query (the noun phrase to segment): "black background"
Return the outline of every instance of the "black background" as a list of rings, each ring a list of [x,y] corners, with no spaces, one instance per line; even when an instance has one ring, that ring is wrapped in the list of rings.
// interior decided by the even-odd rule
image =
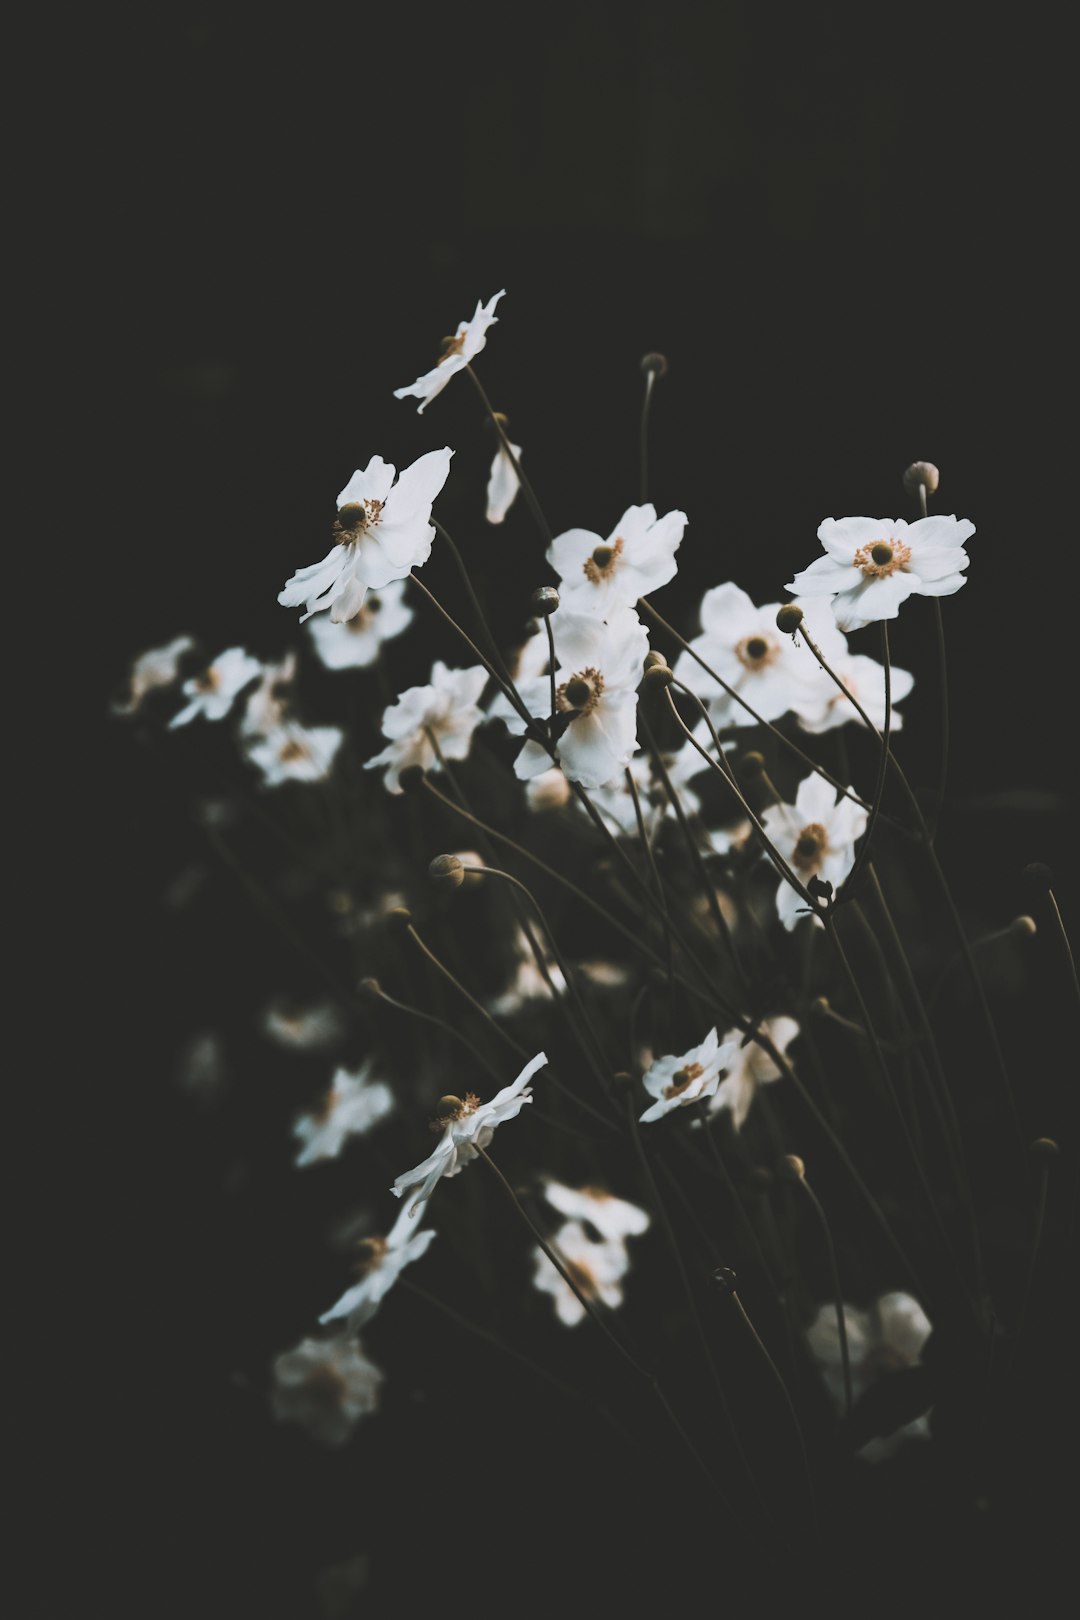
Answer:
[[[77,1044],[94,1052],[77,1100],[98,1132],[77,1158],[87,1186],[35,1276],[49,1297],[68,1273],[44,1400],[16,1420],[37,1528],[63,1509],[76,1551],[54,1562],[46,1534],[31,1538],[34,1602],[61,1614],[72,1575],[117,1613],[316,1615],[315,1572],[366,1549],[374,1567],[371,1613],[416,1586],[485,1605],[519,1566],[582,1607],[622,1588],[629,1545],[670,1521],[681,1482],[657,1479],[657,1503],[620,1500],[609,1462],[560,1498],[546,1483],[574,1424],[541,1402],[530,1432],[507,1439],[522,1407],[504,1370],[484,1364],[492,1404],[398,1416],[339,1457],[269,1423],[259,1384],[267,1356],[307,1331],[338,1275],[308,1247],[326,1212],[318,1198],[297,1232],[268,1178],[241,1199],[230,1176],[250,1145],[197,1114],[169,1082],[178,1040],[265,984],[269,950],[240,906],[223,906],[212,948],[165,926],[159,897],[191,851],[186,806],[105,711],[134,654],[182,632],[270,656],[297,636],[275,592],[320,550],[333,495],[373,452],[402,465],[443,442],[457,450],[441,516],[459,538],[479,523],[490,441],[463,380],[421,416],[390,392],[427,368],[436,341],[501,286],[507,289],[480,368],[496,406],[507,411],[554,530],[578,524],[605,532],[636,494],[640,354],[659,348],[671,361],[653,415],[653,499],[691,519],[664,611],[687,628],[700,590],[727,577],[768,601],[816,554],[815,527],[827,514],[914,515],[899,484],[906,463],[924,456],[942,468],[937,509],[974,519],[969,584],[946,605],[954,727],[945,853],[973,927],[999,926],[1024,905],[1019,867],[1047,859],[1074,894],[1069,814],[1071,476],[1058,390],[1070,331],[1061,220],[1065,178],[1054,40],[991,21],[982,9],[587,4],[570,7],[443,6],[236,15],[178,5],[148,9],[81,41],[93,93],[65,136],[74,266],[59,278],[81,320],[79,396],[53,399],[55,437],[93,452],[95,618],[79,686],[95,715],[72,745],[86,754],[92,888],[74,993],[93,987]],[[541,572],[527,513],[516,510],[499,536],[476,533],[477,567],[513,638]],[[938,734],[929,606],[915,600],[895,629],[895,661],[927,672],[906,706],[908,761],[930,779]],[[404,1307],[395,1383],[428,1377]],[[585,1585],[561,1587],[563,1559],[591,1544]],[[90,1256],[78,1239],[91,1208],[106,1216]],[[61,1419],[42,1444],[40,1406]]]

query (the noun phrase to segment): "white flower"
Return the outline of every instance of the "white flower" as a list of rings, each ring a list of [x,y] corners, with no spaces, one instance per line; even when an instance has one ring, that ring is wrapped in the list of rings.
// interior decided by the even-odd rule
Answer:
[[[501,1091],[489,1102],[483,1103],[471,1092],[463,1100],[449,1097],[441,1100],[450,1110],[435,1123],[443,1127],[443,1132],[435,1151],[416,1168],[398,1177],[391,1190],[398,1197],[414,1186],[420,1187],[408,1206],[411,1215],[430,1196],[438,1180],[458,1174],[465,1164],[479,1156],[479,1151],[488,1147],[498,1125],[516,1116],[524,1104],[533,1101],[529,1083],[533,1075],[547,1063],[546,1053],[541,1052],[530,1061],[515,1080]]]
[[[262,771],[265,785],[276,786],[288,781],[310,782],[324,779],[329,775],[332,764],[344,737],[343,730],[332,726],[308,728],[290,720],[264,736],[252,739],[245,745],[245,753],[250,762]]]
[[[729,582],[707,591],[700,609],[702,632],[689,645],[731,688],[745,698],[763,720],[773,721],[791,709],[812,713],[823,713],[828,697],[825,687],[833,685],[814,659],[793,645],[792,638],[776,629],[777,602],[756,608],[748,594]],[[684,650],[676,661],[673,673],[706,703],[716,728],[756,724],[754,718],[733,698]]]
[[[294,681],[297,669],[296,653],[289,652],[279,663],[262,666],[260,685],[249,695],[240,729],[247,736],[268,735],[281,727],[287,713],[288,703],[281,689]]]
[[[518,963],[513,981],[501,994],[489,1002],[490,1011],[497,1017],[509,1016],[519,1011],[528,1000],[546,997],[550,998],[552,993],[538,965],[524,933],[519,930],[513,948]],[[566,990],[565,978],[557,963],[545,956],[545,964],[556,994]]]
[[[278,1000],[271,1003],[262,1010],[259,1022],[264,1033],[281,1045],[298,1050],[318,1050],[331,1046],[339,1040],[344,1032],[341,1015],[333,1004],[326,1002],[299,1008]]]
[[[758,1086],[779,1079],[782,1072],[768,1053],[754,1041],[750,1040],[744,1046],[742,1032],[734,1029],[725,1036],[725,1042],[735,1042],[736,1050],[728,1065],[728,1073],[711,1099],[708,1113],[713,1114],[725,1108],[731,1111],[733,1128],[738,1131],[745,1121]],[[771,1040],[782,1056],[799,1032],[799,1024],[789,1017],[778,1017],[762,1023],[760,1033]]]
[[[394,1108],[393,1093],[384,1082],[371,1080],[373,1064],[367,1061],[355,1074],[339,1067],[335,1072],[330,1088],[317,1112],[299,1117],[294,1121],[292,1135],[302,1146],[294,1162],[297,1168],[304,1167],[321,1160],[338,1157],[348,1138],[365,1134]]]
[[[641,1122],[653,1122],[675,1108],[698,1102],[712,1095],[717,1090],[721,1075],[738,1052],[738,1041],[731,1041],[721,1045],[714,1027],[699,1046],[679,1056],[667,1056],[653,1061],[642,1077],[646,1090],[657,1099],[640,1117]]]
[[[493,525],[502,523],[520,487],[520,482],[510,457],[500,441],[491,468],[486,495],[486,520]],[[511,442],[511,450],[520,465],[522,457],[521,447]]]
[[[233,647],[220,654],[202,674],[186,681],[182,688],[183,695],[190,699],[187,706],[171,719],[170,727],[175,728],[188,723],[201,713],[207,720],[218,721],[229,713],[235,699],[241,690],[262,673],[262,663],[239,647]]]
[[[856,1398],[880,1378],[917,1364],[932,1326],[916,1299],[902,1291],[882,1295],[866,1312],[844,1304],[843,1308],[853,1389]],[[822,1306],[806,1333],[809,1346],[822,1371],[826,1386],[838,1410],[843,1408],[845,1398],[840,1341],[835,1306]],[[877,1436],[861,1448],[860,1455],[873,1463],[891,1456],[907,1438],[927,1438],[930,1432],[926,1413],[887,1436]]]
[[[675,810],[662,779],[655,769],[651,754],[640,753],[634,756],[628,767],[638,791],[638,800],[647,838],[652,843],[665,817],[675,817]],[[594,805],[616,833],[627,838],[638,838],[639,830],[633,795],[624,773],[590,793]],[[697,794],[687,786],[688,779],[710,768],[689,740],[676,753],[663,756],[669,779],[686,815],[691,816],[700,811],[700,801]]]
[[[794,805],[771,805],[760,817],[765,833],[805,887],[813,876],[832,884],[835,893],[855,863],[855,843],[866,829],[867,812],[847,796],[837,800],[834,788],[817,774],[811,774],[800,783]],[[781,880],[777,894],[777,911],[784,928],[792,931],[802,916],[807,915],[806,902],[787,880]]]
[[[628,508],[607,540],[585,529],[572,529],[552,539],[546,557],[560,578],[560,597],[565,608],[606,619],[614,608],[631,606],[642,596],[670,581],[678,570],[674,556],[683,536],[687,519],[681,511],[672,511],[659,519],[652,503]]]
[[[821,614],[825,607],[818,599],[798,603],[804,609],[806,629],[832,669],[858,701],[874,725],[882,731],[885,721],[884,668],[876,659],[850,652],[845,637],[828,613],[820,624],[813,622],[815,614]],[[813,703],[807,706],[796,703],[793,708],[802,729],[815,734],[829,731],[849,722],[858,721],[858,711],[827,675],[827,686],[815,690]],[[913,674],[891,663],[892,711],[890,725],[891,732],[901,729],[904,719],[894,706],[909,694],[914,684]],[[814,663],[812,653],[806,655]]]
[[[417,409],[419,414],[440,393],[454,374],[464,368],[485,347],[487,330],[499,320],[493,313],[496,305],[505,293],[505,288],[493,296],[485,306],[479,300],[471,320],[462,321],[436,366],[410,385],[394,390],[394,398],[418,397],[421,402]]]
[[[912,594],[939,596],[954,594],[965,582],[963,573],[970,561],[962,546],[976,531],[969,519],[957,520],[955,516],[931,515],[910,524],[901,519],[873,519],[862,517],[824,520],[816,531],[826,553],[795,577],[787,588],[801,596],[830,598],[837,625],[849,632],[872,622],[896,617],[903,601]]]
[[[274,1359],[272,1407],[276,1419],[299,1424],[314,1439],[330,1446],[343,1445],[361,1417],[376,1410],[383,1373],[364,1354],[358,1342],[340,1335],[329,1339],[308,1338]]]
[[[276,598],[285,607],[307,606],[301,621],[328,607],[332,622],[345,623],[362,610],[368,589],[381,590],[428,560],[435,531],[430,521],[431,505],[446,481],[453,451],[446,447],[424,454],[394,480],[396,468],[374,455],[365,470],[357,470],[337,498],[338,516],[333,526],[334,546],[321,562],[299,569]]]
[[[402,1208],[389,1234],[384,1237],[362,1239],[359,1246],[363,1255],[360,1265],[360,1279],[319,1319],[322,1324],[346,1317],[349,1331],[355,1332],[374,1316],[382,1300],[405,1267],[423,1256],[436,1234],[432,1229],[418,1231],[408,1208]]]
[[[112,706],[112,712],[118,714],[132,714],[137,712],[150,691],[169,686],[176,680],[181,659],[195,644],[191,636],[180,636],[163,646],[148,650],[135,659],[129,675],[126,701],[116,701]]]
[[[605,1241],[621,1241],[627,1237],[641,1235],[650,1226],[650,1218],[646,1211],[628,1201],[618,1198],[601,1187],[591,1186],[575,1189],[549,1178],[544,1181],[544,1197],[561,1214],[569,1219],[589,1223]]]
[[[390,742],[387,748],[364,764],[367,769],[386,767],[385,786],[392,793],[401,793],[400,774],[408,765],[418,764],[427,770],[437,766],[438,756],[432,737],[438,742],[438,751],[448,759],[459,760],[467,757],[475,727],[486,718],[477,703],[488,676],[483,666],[451,670],[440,661],[434,662],[430,684],[407,689],[384,713],[380,728]]]
[[[563,1224],[551,1238],[551,1244],[583,1295],[591,1301],[599,1300],[610,1309],[617,1309],[624,1302],[621,1281],[629,1268],[629,1258],[624,1243],[620,1240],[597,1243],[589,1237],[580,1222],[572,1220]],[[535,1270],[533,1280],[537,1289],[553,1296],[557,1316],[567,1326],[576,1326],[587,1314],[576,1295],[541,1248],[533,1250]]]
[[[560,611],[555,634],[556,654],[563,678],[556,686],[556,714],[570,718],[557,743],[558,756],[566,776],[590,789],[606,784],[629,764],[636,748],[636,693],[648,644],[647,631],[631,608],[616,608],[606,623],[589,615]],[[517,777],[527,780],[550,768],[551,757],[539,743],[527,739],[514,764]],[[523,701],[533,714],[546,716],[550,707],[550,686],[546,677],[517,683]],[[507,721],[510,730],[524,731],[519,715]]]
[[[415,611],[404,601],[405,581],[399,579],[391,581],[379,591],[369,590],[359,611],[346,621],[336,623],[331,616],[317,616],[309,620],[308,628],[317,656],[326,668],[335,670],[369,666],[375,661],[382,643],[402,633],[412,621]]]

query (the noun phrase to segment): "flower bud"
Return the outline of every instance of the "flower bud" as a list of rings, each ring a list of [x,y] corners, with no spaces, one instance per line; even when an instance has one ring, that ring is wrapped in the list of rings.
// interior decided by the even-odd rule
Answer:
[[[437,886],[452,890],[460,887],[464,880],[465,872],[461,861],[456,855],[444,854],[434,858],[429,864],[428,875],[431,882]]]
[[[407,907],[398,906],[390,909],[386,914],[386,920],[387,926],[395,931],[405,932],[412,923],[412,913]]]
[[[370,999],[377,999],[381,994],[381,985],[377,978],[370,976],[366,976],[358,983],[357,990],[360,995]]]
[[[1047,1137],[1041,1137],[1034,1140],[1029,1146],[1029,1154],[1034,1158],[1047,1161],[1058,1156],[1060,1152],[1059,1146],[1054,1139]]]
[[[1015,937],[1022,939],[1033,937],[1037,932],[1037,926],[1034,919],[1030,915],[1023,914],[1013,918],[1009,925],[1009,932]]]
[[[720,1291],[726,1294],[734,1293],[737,1279],[736,1273],[732,1268],[725,1266],[720,1266],[713,1271],[713,1280]]]
[[[794,635],[803,621],[805,611],[798,603],[788,603],[781,606],[776,615],[776,626],[782,633]]]
[[[924,487],[929,495],[937,491],[939,483],[939,469],[934,465],[923,460],[910,464],[903,474],[903,487],[907,493],[916,495],[920,486]]]
[[[806,1174],[804,1162],[798,1155],[790,1154],[782,1157],[776,1167],[776,1173],[779,1179],[792,1183],[803,1181]]]
[[[647,376],[652,376],[658,378],[666,374],[668,367],[668,362],[665,355],[656,351],[650,351],[643,356],[640,363],[642,372]]]
[[[548,617],[556,611],[561,603],[558,591],[554,587],[548,586],[535,588],[530,597],[530,609],[533,614],[540,618]]]
[[[764,770],[766,762],[763,754],[756,750],[751,750],[741,756],[738,761],[739,772],[746,780],[753,780],[760,776]]]
[[[422,787],[426,773],[424,767],[417,763],[406,765],[400,772],[398,778],[399,785],[404,793],[411,793],[419,791]]]
[[[612,1076],[612,1081],[617,1090],[625,1090],[633,1084],[633,1076],[629,1071],[621,1070],[616,1072]]]
[[[809,1010],[810,1014],[815,1017],[820,1017],[827,1016],[831,1009],[831,1005],[827,997],[823,995],[819,995],[810,1003]]]
[[[668,661],[664,654],[655,649],[650,649],[645,656],[643,663],[644,670],[647,671],[654,667],[667,667]]]
[[[645,668],[641,683],[643,690],[647,693],[658,693],[671,685],[674,678],[673,673],[665,660]]]

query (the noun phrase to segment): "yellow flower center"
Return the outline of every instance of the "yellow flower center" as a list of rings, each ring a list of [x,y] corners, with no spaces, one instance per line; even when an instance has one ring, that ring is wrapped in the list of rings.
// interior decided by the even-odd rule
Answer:
[[[346,629],[353,634],[357,634],[365,632],[370,628],[371,620],[381,611],[382,605],[381,599],[376,595],[369,593],[365,600],[364,604],[356,614],[346,622]]]
[[[821,824],[813,823],[804,827],[800,833],[791,854],[791,862],[797,871],[811,875],[819,869],[828,843],[827,831]]]
[[[453,337],[448,337],[443,340],[443,351],[437,363],[441,365],[452,356],[460,354],[463,350],[468,334],[464,329]]]
[[[362,531],[379,523],[384,503],[374,498],[363,501],[347,503],[339,508],[332,531],[339,544],[348,544],[358,539]]]
[[[480,1105],[479,1095],[469,1092],[463,1100],[452,1094],[446,1095],[439,1099],[437,1116],[431,1121],[431,1130],[444,1130],[447,1126],[476,1112]]]
[[[592,666],[575,674],[556,690],[556,708],[562,712],[575,711],[579,716],[591,714],[597,706],[604,688],[604,682],[601,673]]]
[[[380,1266],[388,1250],[387,1239],[383,1236],[369,1236],[359,1240],[357,1244],[358,1256],[353,1268],[355,1275],[360,1278],[369,1274]]]
[[[735,648],[736,655],[747,670],[757,671],[766,667],[774,661],[779,654],[780,647],[763,636],[756,634],[742,639]]]
[[[611,574],[624,548],[624,540],[618,536],[612,545],[602,544],[597,546],[583,565],[583,571],[587,579],[595,585],[600,583]]]
[[[704,1072],[704,1067],[698,1063],[693,1063],[676,1071],[671,1082],[665,1089],[663,1095],[668,1099],[679,1095],[695,1080],[701,1077]]]
[[[898,571],[905,569],[911,558],[911,549],[909,545],[890,539],[875,542],[859,548],[854,555],[853,565],[861,570],[864,576],[870,579],[887,577]]]

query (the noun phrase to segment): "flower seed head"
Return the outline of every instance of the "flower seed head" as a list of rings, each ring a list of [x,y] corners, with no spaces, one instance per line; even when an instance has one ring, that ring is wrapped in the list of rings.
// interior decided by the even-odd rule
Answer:
[[[532,593],[530,599],[530,608],[532,613],[538,617],[548,617],[556,611],[560,604],[559,592],[553,587],[545,586],[536,588]]]
[[[797,631],[803,620],[804,614],[803,608],[796,603],[789,603],[781,606],[778,611],[776,617],[777,628],[783,633],[792,635]]]
[[[792,1183],[803,1181],[806,1175],[805,1164],[799,1156],[791,1154],[783,1156],[777,1164],[776,1173],[779,1179]]]
[[[647,693],[657,693],[671,685],[674,679],[673,673],[665,660],[646,664],[642,680],[642,688]]]
[[[662,377],[668,371],[668,362],[666,356],[659,352],[651,351],[643,356],[640,363],[642,372],[647,376]]]
[[[444,854],[434,858],[429,864],[428,873],[429,879],[437,886],[455,890],[464,882],[465,872],[461,861],[456,855]]]
[[[903,474],[903,487],[908,494],[916,494],[920,486],[924,487],[929,495],[937,491],[939,483],[939,469],[934,465],[923,460],[910,464]]]
[[[1013,918],[1009,925],[1009,932],[1014,936],[1021,939],[1033,937],[1037,932],[1037,926],[1034,919],[1030,915],[1022,914]]]

